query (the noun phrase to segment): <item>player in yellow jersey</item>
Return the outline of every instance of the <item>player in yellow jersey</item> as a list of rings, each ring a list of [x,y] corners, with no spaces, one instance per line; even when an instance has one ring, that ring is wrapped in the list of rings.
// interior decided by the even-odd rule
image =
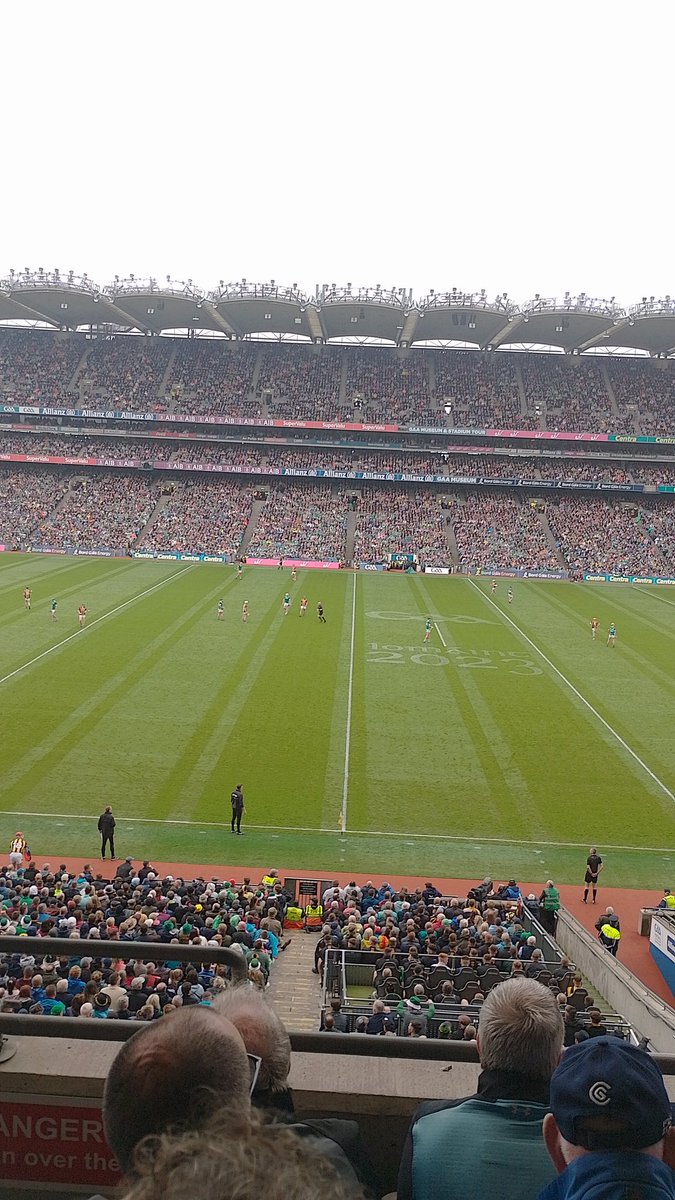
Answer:
[[[590,623],[592,632],[592,640],[595,641],[599,627],[599,620],[597,617],[593,617]]]
[[[249,615],[249,605],[247,600],[244,600],[242,608],[242,622],[247,624]]]
[[[299,617],[305,615],[308,606],[308,602],[307,598],[303,596],[300,601],[299,612]]]
[[[30,588],[26,587],[23,592],[23,596],[24,606],[26,610],[31,611],[32,594],[32,590]]]

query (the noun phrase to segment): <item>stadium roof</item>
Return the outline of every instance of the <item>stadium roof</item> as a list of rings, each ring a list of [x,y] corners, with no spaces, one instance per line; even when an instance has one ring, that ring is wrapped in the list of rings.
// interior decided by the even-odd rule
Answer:
[[[675,299],[645,297],[627,310],[614,302],[566,293],[562,300],[538,297],[523,306],[510,302],[505,293],[490,301],[485,293],[433,292],[418,300],[405,288],[317,286],[313,295],[277,284],[223,283],[210,292],[184,282],[115,278],[113,283],[100,288],[85,276],[25,270],[0,281],[0,323],[34,322],[68,330],[102,327],[156,334],[172,330],[207,332],[233,338],[265,335],[316,342],[377,341],[405,347],[416,344],[461,343],[482,348],[539,345],[577,353],[625,347],[653,355],[675,354]]]

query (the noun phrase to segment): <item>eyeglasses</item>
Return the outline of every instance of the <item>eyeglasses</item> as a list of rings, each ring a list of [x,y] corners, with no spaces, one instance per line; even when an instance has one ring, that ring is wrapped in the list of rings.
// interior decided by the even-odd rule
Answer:
[[[262,1063],[262,1058],[247,1052],[247,1056],[249,1063],[251,1076],[250,1091],[250,1095],[252,1096],[254,1092],[259,1076]]]

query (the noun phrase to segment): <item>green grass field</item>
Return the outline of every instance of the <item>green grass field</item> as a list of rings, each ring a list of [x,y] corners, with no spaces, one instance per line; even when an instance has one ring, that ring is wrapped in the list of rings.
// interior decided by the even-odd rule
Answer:
[[[478,877],[489,870],[495,877],[578,882],[590,844],[597,844],[606,859],[605,883],[658,889],[675,882],[675,671],[675,596],[645,587],[514,581],[512,606],[503,580],[493,601],[488,580],[306,571],[291,585],[289,571],[248,568],[242,581],[222,565],[4,555],[0,559],[0,837],[6,845],[17,827],[24,829],[36,855],[97,854],[96,817],[108,802],[118,818],[117,853],[175,861],[280,865],[307,870]],[[246,798],[245,838],[229,831],[229,793],[241,781]],[[89,607],[88,627],[78,633],[76,609],[82,601]],[[619,625],[616,649],[604,642],[611,618]],[[429,647],[422,644],[427,613],[435,620]],[[33,610],[23,611],[23,586],[33,588]],[[287,587],[294,601],[286,618],[280,602]],[[310,600],[307,616],[299,619],[298,602],[304,592]],[[591,642],[590,619],[599,616],[600,639]],[[59,599],[57,624],[48,618],[51,597]],[[325,604],[327,625],[318,624],[316,601]],[[243,599],[250,601],[250,622],[241,623]],[[216,603],[224,597],[225,621],[216,621]]]

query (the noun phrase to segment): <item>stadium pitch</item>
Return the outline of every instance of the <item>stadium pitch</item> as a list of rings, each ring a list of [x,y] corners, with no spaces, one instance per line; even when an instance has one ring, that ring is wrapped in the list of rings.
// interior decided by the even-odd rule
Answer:
[[[117,818],[116,852],[173,861],[282,864],[313,872],[360,871],[376,874],[518,877],[578,882],[590,844],[602,849],[609,884],[660,889],[673,884],[675,819],[675,596],[647,587],[500,580],[493,595],[490,579],[317,571],[247,569],[239,581],[232,566],[30,555],[0,557],[0,836],[6,844],[17,828],[24,830],[37,857],[79,854],[97,859],[96,817],[109,802]],[[241,781],[247,803],[241,839],[230,833],[230,791]],[[615,647],[606,643],[611,621],[619,629]],[[78,629],[78,605],[88,609],[86,628]],[[32,610],[25,610],[21,593],[32,588]],[[601,623],[595,642],[590,634],[593,616]],[[317,602],[325,606],[326,624],[317,620]],[[281,601],[288,590],[292,600],[286,616]]]

